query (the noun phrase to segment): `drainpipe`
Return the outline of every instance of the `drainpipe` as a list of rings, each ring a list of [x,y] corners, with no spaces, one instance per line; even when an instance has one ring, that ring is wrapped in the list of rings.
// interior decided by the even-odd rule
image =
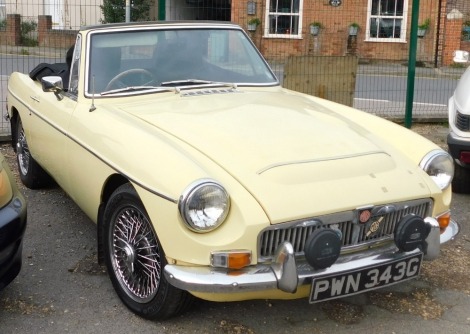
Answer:
[[[407,87],[406,101],[405,114],[405,127],[411,128],[412,122],[412,114],[414,95],[415,74],[416,68],[417,38],[418,40],[417,33],[418,28],[419,8],[420,3],[419,0],[413,0],[412,9],[410,39],[408,68]]]
[[[158,20],[165,20],[166,18],[165,10],[166,6],[166,0],[159,0],[158,3]]]
[[[126,0],[125,3],[125,22],[130,22],[130,0]]]
[[[439,0],[438,6],[437,25],[436,38],[434,56],[434,67],[437,68],[439,64],[439,42],[442,37],[441,36],[441,16],[443,9],[443,2]]]

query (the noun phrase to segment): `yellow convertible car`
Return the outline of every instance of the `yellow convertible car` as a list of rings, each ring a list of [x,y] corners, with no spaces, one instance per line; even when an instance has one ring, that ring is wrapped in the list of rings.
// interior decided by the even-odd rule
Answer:
[[[198,21],[119,24],[85,27],[79,33],[66,64],[37,68],[29,74],[12,73],[8,87],[8,111],[22,182],[31,189],[41,187],[54,179],[97,225],[99,259],[105,263],[116,292],[129,309],[145,318],[162,319],[185,311],[194,296],[211,301],[305,298],[311,303],[352,295],[415,278],[423,261],[439,256],[440,244],[452,238],[459,231],[449,212],[453,166],[451,157],[433,143],[398,125],[339,104],[284,89],[266,62],[241,28],[233,24]]]

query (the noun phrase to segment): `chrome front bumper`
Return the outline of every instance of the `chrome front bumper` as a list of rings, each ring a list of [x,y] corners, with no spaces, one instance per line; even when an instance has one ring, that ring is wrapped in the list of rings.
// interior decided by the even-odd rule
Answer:
[[[261,264],[234,271],[219,268],[207,267],[194,267],[174,265],[166,265],[164,271],[165,276],[169,283],[182,290],[205,293],[232,293],[271,290],[276,289],[294,294],[299,286],[311,284],[312,278],[325,275],[338,274],[360,268],[372,267],[402,259],[410,255],[420,253],[418,249],[407,253],[399,252],[393,243],[387,248],[371,249],[364,252],[349,254],[340,256],[336,263],[330,267],[322,270],[315,270],[307,262],[296,261],[291,243],[286,242],[278,247],[275,259],[271,264]],[[424,253],[424,260],[433,260],[440,254],[440,244],[451,240],[459,231],[458,224],[452,221],[444,234],[440,234],[439,223],[433,218],[426,218],[425,222],[431,226],[431,232],[426,240],[427,248]]]

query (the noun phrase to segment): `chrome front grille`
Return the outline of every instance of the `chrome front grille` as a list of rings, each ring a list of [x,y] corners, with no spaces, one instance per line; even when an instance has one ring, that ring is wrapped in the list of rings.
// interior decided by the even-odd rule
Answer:
[[[465,115],[457,111],[456,115],[455,124],[458,129],[462,131],[470,131],[470,115]]]
[[[396,226],[403,217],[410,214],[414,214],[423,218],[430,215],[432,206],[432,201],[428,199],[397,203],[388,205],[386,207],[393,207],[392,212],[378,215],[372,217],[368,222],[375,221],[382,217],[380,224],[380,230],[377,234],[368,235],[370,228],[370,223],[359,223],[358,214],[362,209],[310,218],[271,226],[261,232],[258,238],[258,246],[259,262],[271,261],[278,246],[286,241],[291,243],[297,256],[303,256],[305,244],[308,238],[315,230],[323,228],[330,228],[340,231],[342,236],[342,252],[353,251],[357,248],[361,249],[369,244],[390,240],[393,238]],[[376,208],[385,207],[383,206],[377,206]]]

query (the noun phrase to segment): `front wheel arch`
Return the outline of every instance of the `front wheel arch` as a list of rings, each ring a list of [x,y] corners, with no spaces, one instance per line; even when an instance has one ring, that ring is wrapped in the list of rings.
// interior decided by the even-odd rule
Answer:
[[[10,119],[11,139],[11,144],[15,153],[16,153],[17,149],[15,144],[17,141],[17,120],[19,116],[18,110],[12,106]]]
[[[48,186],[52,183],[52,179],[33,157],[31,151],[30,153],[28,142],[26,136],[26,130],[24,129],[21,117],[19,115],[15,118],[16,124],[13,144],[16,149],[16,157],[20,179],[25,186],[31,189],[36,189]]]
[[[98,210],[97,225],[98,262],[101,266],[105,264],[104,260],[103,237],[104,233],[103,228],[103,224],[104,210],[109,200],[109,199],[116,189],[125,184],[130,183],[128,179],[123,176],[119,174],[115,174],[108,177],[103,187],[101,197],[101,202]]]

